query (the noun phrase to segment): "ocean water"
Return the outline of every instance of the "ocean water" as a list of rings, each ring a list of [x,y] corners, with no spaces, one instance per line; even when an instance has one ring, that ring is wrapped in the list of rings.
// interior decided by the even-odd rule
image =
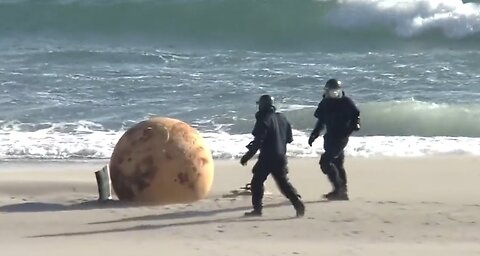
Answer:
[[[347,95],[351,96],[361,110],[362,129],[352,137],[345,151],[349,156],[414,156],[452,154],[467,154],[480,155],[480,3],[465,3],[459,0],[418,0],[414,1],[382,0],[241,0],[0,0],[0,162],[15,159],[109,159],[117,141],[130,126],[151,116],[166,116],[181,119],[198,129],[209,144],[215,159],[236,158],[243,154],[251,136],[256,108],[255,102],[261,94],[267,93],[275,96],[277,108],[286,114],[294,127],[294,142],[287,148],[290,157],[317,157],[322,151],[321,136],[311,148],[306,143],[315,122],[313,112],[320,99],[325,81],[333,77],[342,80]]]

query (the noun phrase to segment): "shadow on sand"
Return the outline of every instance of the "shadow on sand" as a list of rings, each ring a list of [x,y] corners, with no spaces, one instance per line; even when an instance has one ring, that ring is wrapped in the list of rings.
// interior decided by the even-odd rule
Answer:
[[[112,233],[136,231],[141,231],[157,229],[176,227],[207,224],[216,223],[216,224],[236,222],[254,222],[279,221],[295,219],[298,217],[290,216],[278,218],[267,218],[263,217],[247,218],[240,215],[237,217],[231,217],[214,219],[187,221],[164,224],[150,225],[140,225],[124,228],[117,228],[91,231],[77,232],[71,232],[52,234],[45,234],[27,237],[29,238],[63,237]],[[209,217],[217,214],[224,213],[250,210],[252,206],[241,206],[243,207],[225,208],[212,210],[198,211],[182,211],[157,215],[148,215],[139,217],[125,218],[116,220],[100,222],[88,223],[92,225],[140,221],[159,220],[188,219],[188,218]],[[291,205],[288,201],[285,202],[265,205],[264,208],[272,208]],[[322,203],[327,201],[321,200],[316,201],[306,201],[305,204],[309,204]]]
[[[117,200],[101,201],[93,200],[74,204],[67,205],[63,204],[50,203],[36,202],[30,202],[6,205],[0,207],[0,212],[8,213],[21,212],[48,212],[61,211],[84,210],[100,209],[117,208],[123,208],[145,206],[150,206],[133,203],[123,202]]]

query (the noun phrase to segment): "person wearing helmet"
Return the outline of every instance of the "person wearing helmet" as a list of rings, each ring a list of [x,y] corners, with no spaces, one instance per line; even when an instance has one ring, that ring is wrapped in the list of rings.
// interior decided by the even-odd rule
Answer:
[[[324,136],[324,152],[321,156],[319,164],[323,173],[327,176],[333,187],[332,191],[323,196],[329,200],[349,200],[347,189],[347,178],[344,166],[344,150],[349,140],[349,136],[355,131],[360,130],[360,111],[349,97],[345,95],[341,85],[341,82],[335,79],[330,79],[325,83],[323,98],[315,111],[314,116],[317,120],[316,124],[309,138],[308,143],[311,146],[322,130],[326,128]]]
[[[245,213],[245,216],[262,216],[262,203],[264,192],[264,182],[271,173],[282,194],[290,200],[296,211],[297,217],[303,216],[305,211],[305,207],[296,190],[290,182],[287,176],[288,172],[286,152],[286,145],[293,141],[291,125],[285,116],[281,113],[277,112],[274,103],[274,99],[269,95],[262,95],[257,102],[259,111],[255,114],[256,120],[252,133],[254,139],[246,146],[248,150],[241,158],[240,162],[244,167],[250,159],[260,150],[257,162],[252,169],[253,176],[250,185],[251,189],[253,210]]]

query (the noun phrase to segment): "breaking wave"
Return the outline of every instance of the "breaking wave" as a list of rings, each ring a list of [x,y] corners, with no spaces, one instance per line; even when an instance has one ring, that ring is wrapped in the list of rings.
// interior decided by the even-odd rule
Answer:
[[[110,41],[125,40],[143,41],[150,44],[178,45],[182,44],[197,45],[215,45],[227,47],[237,46],[253,48],[263,47],[268,49],[281,48],[319,48],[392,47],[404,45],[415,46],[450,45],[477,47],[480,36],[480,3],[464,3],[460,0],[443,1],[439,0],[422,0],[412,1],[390,0],[332,0],[328,1],[302,0],[293,1],[289,0],[170,0],[159,1],[149,0],[122,0],[110,1],[50,0],[46,1],[26,0],[11,0],[0,3],[0,35],[49,38],[54,37],[87,41],[105,40]]]

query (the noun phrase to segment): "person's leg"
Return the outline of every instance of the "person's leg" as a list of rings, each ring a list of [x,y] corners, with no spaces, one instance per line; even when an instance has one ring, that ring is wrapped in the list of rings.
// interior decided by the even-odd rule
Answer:
[[[344,154],[343,149],[342,151],[337,158],[334,158],[333,162],[337,169],[341,187],[345,188],[346,191],[347,185],[347,180],[346,171],[344,167]]]
[[[272,171],[272,175],[279,189],[284,196],[288,198],[294,207],[297,213],[297,216],[303,216],[305,211],[305,207],[295,187],[291,184],[287,175],[288,173],[288,167],[286,161],[275,167]]]
[[[252,200],[253,211],[245,213],[246,216],[260,216],[262,213],[263,206],[262,202],[264,193],[264,183],[267,178],[269,174],[269,171],[260,159],[255,165],[252,170],[253,174],[252,179],[250,185],[251,186]]]
[[[348,141],[348,138],[325,138],[324,145],[325,153],[321,155],[320,164],[323,173],[326,174],[333,187],[333,191],[332,191],[324,196],[328,198],[338,194],[340,192],[346,193],[346,174],[345,170],[343,166],[344,159],[344,155],[343,151]],[[343,199],[346,196],[342,196]]]

